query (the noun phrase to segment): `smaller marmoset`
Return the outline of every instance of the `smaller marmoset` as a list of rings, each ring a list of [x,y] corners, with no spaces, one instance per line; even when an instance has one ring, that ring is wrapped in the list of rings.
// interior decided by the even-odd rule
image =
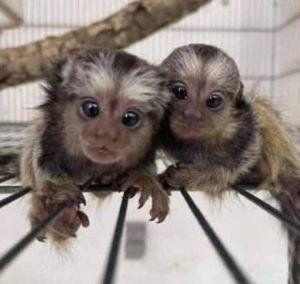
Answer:
[[[87,50],[59,61],[47,77],[45,89],[47,96],[46,101],[39,107],[40,115],[35,124],[30,128],[21,159],[21,180],[24,186],[33,188],[29,215],[32,226],[36,225],[58,206],[67,204],[67,207],[38,238],[41,242],[48,236],[57,241],[63,241],[73,237],[80,226],[89,226],[88,216],[80,210],[80,205],[86,202],[78,185],[90,180],[101,184],[122,183],[121,190],[133,188],[141,192],[139,203],[141,208],[148,198],[152,197],[151,220],[157,219],[161,223],[168,213],[168,196],[156,179],[154,162],[155,152],[155,140],[164,111],[171,97],[164,75],[158,68],[137,57],[123,51]],[[99,192],[94,194],[102,198],[109,193]]]
[[[163,180],[172,186],[204,191],[213,196],[220,196],[234,184],[240,181],[265,183],[270,192],[280,203],[282,210],[297,221],[300,222],[300,166],[299,157],[287,126],[269,100],[255,94],[248,94],[244,92],[238,68],[234,60],[219,48],[203,44],[193,44],[175,49],[162,63],[162,68],[171,74],[172,79],[170,87],[174,97],[161,132],[161,140],[164,151],[177,161],[177,165],[170,166],[162,176]],[[289,250],[290,270],[289,283],[300,283],[300,239],[295,233],[289,230]]]

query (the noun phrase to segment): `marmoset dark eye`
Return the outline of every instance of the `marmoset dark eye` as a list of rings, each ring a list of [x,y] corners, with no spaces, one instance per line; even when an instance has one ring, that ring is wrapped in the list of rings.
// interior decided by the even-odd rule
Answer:
[[[133,111],[129,111],[125,112],[122,118],[122,122],[125,126],[132,127],[137,126],[137,125],[140,121],[140,116],[137,112]]]
[[[89,100],[85,101],[84,101],[81,106],[83,114],[87,117],[92,118],[96,117],[99,113],[99,107],[97,103],[93,101]]]
[[[223,99],[221,93],[219,92],[214,92],[207,98],[206,103],[207,107],[211,108],[215,108],[219,107],[223,103]]]
[[[187,91],[186,87],[182,84],[177,84],[173,86],[171,90],[175,96],[178,100],[183,100],[187,99]]]

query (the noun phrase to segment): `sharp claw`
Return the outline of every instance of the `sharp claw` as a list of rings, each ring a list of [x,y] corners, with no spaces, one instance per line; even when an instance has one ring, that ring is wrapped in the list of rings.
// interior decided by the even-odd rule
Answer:
[[[154,221],[157,217],[157,215],[150,212],[150,217],[151,215],[150,221]]]
[[[147,191],[142,191],[139,199],[139,208],[143,207],[146,202],[148,199],[150,195],[150,193],[145,192]]]
[[[44,236],[37,236],[36,239],[40,242],[45,242],[46,239],[48,239]]]
[[[146,200],[141,200],[140,198],[139,203],[138,209],[141,209],[145,204]]]
[[[157,223],[162,223],[165,219],[167,215],[163,215],[165,216],[161,216],[158,220]]]
[[[85,198],[81,193],[78,198],[79,200],[79,204],[84,204],[82,205],[86,206],[86,202]]]
[[[156,219],[156,218],[158,219],[156,223],[161,223],[166,219],[167,215],[167,213],[163,211],[159,211],[159,212],[157,215],[153,209],[151,209],[150,214],[151,218],[150,221],[152,221]]]
[[[77,215],[79,218],[82,226],[84,227],[88,227],[90,223],[89,220],[88,216],[84,213],[81,211],[77,211]]]

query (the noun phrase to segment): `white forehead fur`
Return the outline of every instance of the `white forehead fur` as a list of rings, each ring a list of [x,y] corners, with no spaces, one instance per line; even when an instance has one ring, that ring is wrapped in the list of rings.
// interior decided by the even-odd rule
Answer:
[[[85,87],[87,91],[91,94],[91,95],[96,93],[94,92],[105,93],[112,92],[114,88],[115,84],[114,75],[110,68],[108,69],[102,66],[94,66],[90,72],[89,70],[88,79],[88,83]]]
[[[235,66],[235,63],[220,50],[218,51],[216,55],[209,59],[209,58],[205,60],[205,58],[201,59],[201,55],[199,54],[197,55],[193,47],[188,47],[178,51],[176,58],[178,59],[172,61],[173,69],[184,77],[189,77],[204,78],[209,81],[214,82],[219,85],[223,86],[226,89],[232,89],[233,85],[238,84],[239,78],[239,74],[238,70]],[[228,78],[228,74],[233,74],[233,77]]]
[[[229,62],[228,58],[224,56],[221,52],[218,52],[217,56],[210,60],[208,64],[205,64],[204,69],[203,71],[206,77],[207,78],[211,81],[217,82],[221,84],[225,82],[228,78],[228,74],[232,74],[232,67],[233,67],[231,62]]]
[[[194,48],[189,47],[189,48],[179,51],[179,56],[180,60],[178,60],[175,64],[175,70],[176,70],[183,76],[188,76],[198,74],[200,75],[201,72],[203,67],[203,64],[195,52]]]
[[[110,90],[114,85],[114,75],[112,71],[111,65],[109,64],[111,60],[109,60],[106,58],[95,58],[95,61],[92,63],[88,63],[80,61],[69,60],[65,66],[62,74],[65,79],[65,84],[70,86],[76,92],[79,94],[83,94],[86,96],[91,96],[95,94],[95,92],[106,92]]]
[[[135,69],[127,74],[118,77],[118,70],[113,70],[114,55],[107,56],[100,55],[99,57],[95,57],[93,63],[76,62],[69,60],[65,66],[62,74],[64,78],[68,78],[70,80],[65,80],[66,84],[70,84],[76,93],[80,94],[84,94],[84,96],[92,96],[98,93],[106,93],[110,92],[121,96],[125,96],[130,99],[145,102],[151,100],[158,95],[158,91],[159,80],[156,71],[150,69],[143,71],[139,68]],[[74,78],[72,78],[72,74],[74,74]]]
[[[131,72],[122,78],[121,86],[120,90],[120,94],[125,96],[130,99],[138,101],[145,102],[151,100],[155,96],[157,96],[158,90],[158,80],[157,76],[154,71],[150,70],[141,74],[139,68]]]

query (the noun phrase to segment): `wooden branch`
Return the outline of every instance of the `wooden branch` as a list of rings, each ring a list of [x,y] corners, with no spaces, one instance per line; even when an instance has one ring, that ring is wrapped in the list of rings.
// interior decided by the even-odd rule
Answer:
[[[142,39],[161,28],[180,19],[187,14],[193,12],[212,0],[142,0],[132,3],[113,15],[103,20],[67,33],[61,36],[52,36],[29,44],[14,48],[8,48],[0,50],[0,87],[12,86],[42,78],[45,70],[51,66],[52,62],[63,55],[69,54],[81,48],[90,46],[94,47],[123,48]]]
[[[0,0],[0,9],[3,14],[10,20],[10,23],[2,25],[1,24],[1,29],[6,29],[15,28],[23,24],[23,18],[17,13],[9,6],[5,3]]]

